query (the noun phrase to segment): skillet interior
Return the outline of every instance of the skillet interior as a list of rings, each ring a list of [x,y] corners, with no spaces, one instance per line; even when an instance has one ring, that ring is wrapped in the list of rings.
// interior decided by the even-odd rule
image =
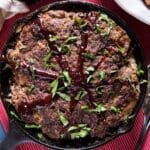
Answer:
[[[95,5],[90,3],[78,2],[57,2],[39,10],[42,11],[46,9],[59,9],[77,11],[89,11],[93,10],[97,11],[100,10],[106,13],[122,27],[126,30],[132,41],[131,45],[134,48],[133,53],[137,62],[142,64],[144,71],[145,69],[145,74],[142,79],[147,79],[147,69],[145,64],[145,60],[143,57],[142,51],[140,46],[139,43],[134,35],[130,30],[124,21],[123,21],[118,17],[116,17],[113,13],[106,9]],[[128,124],[123,124],[119,126],[119,128],[114,129],[111,133],[110,135],[103,139],[93,138],[88,138],[77,140],[72,141],[64,140],[57,141],[51,140],[47,138],[43,141],[37,139],[35,134],[35,130],[27,130],[22,128],[24,132],[28,134],[31,138],[40,143],[49,147],[57,149],[75,148],[84,149],[93,148],[102,144],[106,142],[107,141],[111,140],[121,134],[126,132],[132,127],[134,120],[135,119],[133,119],[128,122]],[[6,44],[6,45],[3,52],[4,56],[6,54],[6,50],[9,46],[9,43],[13,42],[14,37],[17,35],[16,30],[16,29],[20,24],[28,22],[30,19],[34,18],[39,11],[36,11],[36,12],[17,22],[11,35],[11,36]],[[9,86],[7,82],[9,77],[11,73],[9,72],[3,72],[2,74],[2,82],[1,80],[2,85],[2,89],[4,94],[3,97],[7,96],[9,92]],[[134,111],[135,116],[139,110],[144,99],[145,94],[146,90],[146,85],[142,85],[144,86],[141,86],[141,92],[140,99]],[[9,114],[10,110],[14,109],[10,104],[4,101],[5,105]],[[19,126],[22,126],[20,122],[17,121],[17,124],[19,124]],[[5,64],[1,64],[2,66]],[[6,76],[7,73],[8,76]]]

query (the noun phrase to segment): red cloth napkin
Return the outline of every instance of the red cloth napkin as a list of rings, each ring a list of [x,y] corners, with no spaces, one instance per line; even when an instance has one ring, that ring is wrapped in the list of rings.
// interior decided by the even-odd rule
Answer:
[[[142,23],[130,16],[118,7],[113,0],[88,0],[90,1],[98,4],[110,9],[123,18],[129,25],[134,31],[142,44],[144,48],[144,53],[145,51],[147,63],[150,63],[150,50],[149,52],[150,44],[149,42],[150,38],[150,26],[147,25]],[[143,113],[141,110],[138,115],[134,124],[134,126],[131,131],[127,133],[122,135],[110,142],[104,145],[99,148],[96,149],[99,150],[134,150],[134,148],[140,134],[143,121]],[[17,19],[22,17],[26,15],[27,14],[21,14],[15,16],[4,23],[4,26],[0,33],[0,54],[3,47],[11,31],[13,25]],[[20,144],[22,145],[16,147],[16,150],[47,150],[49,149],[32,141],[31,142],[33,143],[25,144]],[[0,120],[2,123],[4,127],[5,131],[8,131],[8,118],[3,106],[3,105],[0,100]],[[53,0],[41,0],[30,6],[30,10],[32,11],[51,2],[55,1]],[[143,145],[143,150],[150,150],[150,131],[147,135],[147,136]]]

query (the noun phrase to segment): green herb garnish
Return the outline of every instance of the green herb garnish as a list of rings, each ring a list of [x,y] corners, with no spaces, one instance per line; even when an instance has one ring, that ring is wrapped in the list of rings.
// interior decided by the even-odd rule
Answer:
[[[120,111],[120,109],[114,106],[112,106],[110,107],[110,111],[111,111],[115,113],[119,113]]]
[[[132,114],[132,112],[130,112],[124,116],[126,117],[124,118],[126,123],[130,120],[135,117],[135,114]]]
[[[109,52],[107,49],[103,49],[102,55],[103,54],[104,55],[108,55],[109,53]]]
[[[96,92],[98,95],[102,95],[103,91],[103,86],[100,86],[96,88]]]
[[[126,49],[125,48],[118,45],[118,50],[122,53],[124,53]]]
[[[119,71],[117,70],[113,70],[109,72],[111,73],[109,74],[113,74]]]
[[[89,128],[85,128],[87,129],[80,129],[80,131],[72,133],[71,134],[71,139],[77,139],[86,137],[89,133],[89,131],[92,129]]]
[[[100,20],[104,21],[109,22],[109,18],[108,15],[107,15],[103,13],[101,13],[99,19]]]
[[[53,63],[49,63],[51,64],[49,65],[51,69],[56,69],[57,68],[57,64]]]
[[[69,72],[64,70],[62,73],[63,77],[64,85],[66,87],[70,85],[71,83],[71,78],[69,74]]]
[[[76,36],[72,36],[70,37],[63,43],[68,44],[69,44],[73,43],[77,41],[77,37]]]
[[[41,125],[31,124],[25,124],[25,128],[29,129],[33,128],[32,129],[34,128],[35,129],[40,129],[41,127]]]
[[[44,140],[45,139],[42,133],[38,133],[35,135],[39,138],[37,139]]]
[[[92,66],[90,66],[86,69],[85,74],[90,74],[90,73],[95,71],[95,68]]]
[[[51,89],[52,97],[54,97],[56,93],[58,87],[58,83],[59,83],[58,79],[56,79],[50,83],[50,87],[53,89]]]
[[[83,28],[87,26],[87,22],[86,22],[82,19],[79,17],[75,17],[74,21],[76,25],[77,24],[80,28]]]
[[[61,92],[57,92],[57,93],[60,97],[66,101],[71,101],[71,97],[67,94]]]
[[[92,80],[94,79],[93,75],[90,75],[89,77],[88,75],[87,82],[88,83]]]
[[[32,84],[28,87],[28,92],[31,93],[32,93],[33,89],[34,91],[35,86],[36,85]]]
[[[98,74],[100,81],[104,80],[105,76],[105,72],[103,71],[99,71]]]
[[[51,35],[49,38],[50,43],[51,42],[54,42],[58,40],[58,36],[56,35]]]
[[[14,111],[10,111],[10,114],[15,118],[20,121],[22,121],[20,117],[19,118],[19,114],[18,116]]]
[[[82,53],[82,56],[88,59],[94,60],[96,57],[96,55],[88,53]]]
[[[148,81],[143,79],[144,80],[140,81],[140,84],[144,84],[149,82]]]
[[[98,112],[99,113],[107,111],[106,110],[106,109],[103,104],[98,104],[94,103],[94,104],[96,108],[94,109],[90,109],[89,106],[85,105],[81,106],[81,109],[88,112]]]
[[[69,126],[68,132],[70,132],[78,129],[78,127],[76,126],[71,126],[70,128]]]
[[[65,88],[64,86],[61,87],[60,88],[59,86],[58,91],[62,91],[66,89]]]
[[[96,24],[95,27],[97,33],[100,33],[101,32],[100,25],[98,24]]]
[[[140,92],[139,85],[134,85],[136,84],[132,82],[130,77],[125,77],[125,80],[128,81],[134,92],[137,92],[135,91]]]
[[[45,65],[47,66],[50,61],[52,57],[52,52],[50,52],[43,58],[44,64]]]
[[[87,124],[80,124],[76,126],[71,126],[68,130],[69,133],[70,131],[71,139],[85,138],[83,137],[85,137],[90,133],[91,129],[92,128],[87,127]]]
[[[98,104],[94,103],[94,105],[97,107],[95,109],[91,109],[91,112],[96,112],[100,113],[106,111],[106,109],[103,104]]]
[[[81,106],[81,109],[86,111],[87,110],[90,108],[86,105],[82,105],[84,106]]]
[[[144,69],[143,71],[142,66],[143,65],[139,64],[137,66],[137,74],[138,76],[142,76],[144,73]]]
[[[58,115],[60,120],[64,127],[66,127],[69,123],[69,122],[65,116],[64,115],[64,114],[59,111],[58,110]]]
[[[79,17],[75,17],[74,20],[75,24],[79,25],[83,23],[82,22],[83,20]]]
[[[109,35],[110,31],[103,31],[100,33],[102,37],[103,35],[104,37]]]
[[[78,92],[75,98],[75,100],[81,100],[86,94],[87,96],[87,92],[83,90],[82,90]]]
[[[70,46],[65,44],[61,44],[60,48],[59,49],[60,52],[65,53],[69,55],[71,54],[71,50]]]
[[[110,27],[108,31],[105,31],[101,29],[99,24],[96,24],[95,28],[97,33],[100,33],[100,35],[106,37],[104,36],[108,36],[111,30],[111,29]]]

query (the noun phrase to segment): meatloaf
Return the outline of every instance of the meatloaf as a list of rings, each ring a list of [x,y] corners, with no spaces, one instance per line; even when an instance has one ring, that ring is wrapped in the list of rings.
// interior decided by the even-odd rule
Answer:
[[[49,10],[40,13],[29,21],[18,28],[18,35],[14,39],[14,43],[8,50],[6,56],[8,61],[12,68],[13,76],[13,82],[11,86],[11,100],[13,105],[18,113],[25,122],[29,124],[35,124],[40,126],[43,134],[47,135],[49,138],[57,140],[60,139],[70,139],[83,138],[87,136],[102,138],[106,136],[111,129],[117,127],[122,123],[126,122],[129,114],[130,114],[136,105],[140,94],[138,77],[137,72],[137,65],[130,48],[130,39],[125,30],[121,27],[107,15],[105,13],[96,11],[86,12],[75,12],[60,10]]]

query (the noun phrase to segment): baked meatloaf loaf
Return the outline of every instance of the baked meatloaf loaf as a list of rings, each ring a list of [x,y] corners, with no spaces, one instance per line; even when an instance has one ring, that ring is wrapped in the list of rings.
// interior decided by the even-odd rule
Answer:
[[[11,88],[11,101],[21,118],[28,124],[35,124],[41,127],[42,133],[55,140],[63,138],[66,139],[70,139],[83,138],[87,136],[94,137],[98,137],[102,138],[107,135],[110,130],[118,126],[122,123],[128,120],[128,117],[136,105],[140,94],[137,70],[137,65],[130,49],[130,39],[125,30],[118,25],[109,17],[105,13],[96,11],[86,12],[75,12],[60,10],[50,10],[39,13],[36,17],[32,18],[29,22],[21,26],[18,31],[18,35],[14,40],[13,46],[9,48],[6,55],[8,63],[12,66],[13,78]]]

